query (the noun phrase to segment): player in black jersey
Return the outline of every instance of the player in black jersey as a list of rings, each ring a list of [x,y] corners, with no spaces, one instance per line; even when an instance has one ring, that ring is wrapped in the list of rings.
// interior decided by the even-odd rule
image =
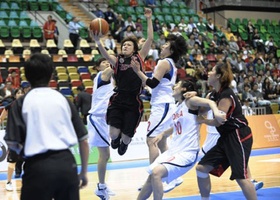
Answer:
[[[198,183],[202,199],[209,199],[211,187],[209,173],[219,177],[230,165],[232,172],[230,177],[231,181],[235,179],[241,188],[246,199],[253,200],[257,198],[254,186],[248,176],[247,168],[250,154],[251,152],[253,140],[251,130],[246,119],[242,113],[241,103],[230,87],[229,87],[233,78],[230,63],[223,63],[214,67],[208,74],[208,81],[209,85],[213,86],[214,90],[210,95],[210,99],[216,102],[220,111],[226,113],[226,122],[223,124],[219,124],[215,119],[204,121],[209,125],[215,125],[221,137],[218,140],[216,145],[206,153],[199,163],[196,168],[197,171]]]
[[[100,44],[100,36],[93,32],[93,38],[98,46],[100,53],[112,64],[114,71],[114,77],[116,84],[115,92],[110,99],[110,100],[107,112],[107,122],[110,126],[111,147],[118,150],[119,155],[122,155],[126,152],[128,145],[131,141],[140,122],[143,112],[143,104],[140,95],[143,89],[141,80],[133,70],[130,65],[133,60],[141,63],[141,68],[143,71],[144,60],[147,55],[153,41],[153,30],[151,16],[152,18],[152,11],[145,7],[145,15],[147,19],[147,31],[148,37],[140,50],[138,51],[137,37],[131,37],[125,38],[121,43],[121,54],[116,57],[108,54],[105,48]]]

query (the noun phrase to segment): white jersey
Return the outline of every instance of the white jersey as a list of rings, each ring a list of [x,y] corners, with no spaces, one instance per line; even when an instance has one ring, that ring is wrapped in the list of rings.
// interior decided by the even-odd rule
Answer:
[[[215,133],[219,134],[215,126],[210,126],[208,124],[206,130],[207,128],[207,134],[210,133]],[[211,110],[209,110],[207,114],[207,119],[213,119],[213,111]]]
[[[92,98],[91,108],[88,113],[97,116],[105,116],[106,114],[109,101],[110,97],[112,96],[114,87],[112,77],[110,81],[106,82],[105,82],[101,80],[102,70],[100,73],[99,71],[94,79],[93,91]]]
[[[173,153],[177,152],[188,151],[199,151],[200,146],[199,145],[199,135],[200,125],[197,121],[197,115],[190,113],[188,108],[184,100],[180,105],[179,104],[176,111],[173,115],[173,119],[174,129],[170,143],[168,151],[172,151]]]
[[[155,104],[164,103],[175,103],[175,101],[172,95],[173,94],[172,87],[175,85],[177,76],[177,69],[172,59],[168,58],[165,58],[169,63],[171,67],[171,70],[166,74],[165,74],[156,87],[152,89],[151,96],[151,105]],[[154,70],[155,72],[157,68],[159,66],[157,65]]]

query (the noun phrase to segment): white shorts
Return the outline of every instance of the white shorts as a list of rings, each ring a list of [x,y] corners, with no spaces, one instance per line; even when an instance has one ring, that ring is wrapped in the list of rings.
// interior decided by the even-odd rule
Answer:
[[[172,115],[173,115],[176,108],[176,105],[172,103],[166,103],[162,104],[157,104],[152,106],[151,109],[151,114],[148,121],[147,136],[148,137],[155,137],[161,133],[162,132],[168,129],[172,126],[173,121],[172,120]]]
[[[169,183],[172,181],[185,174],[186,173],[195,166],[197,160],[198,154],[198,152],[196,151],[182,152],[173,154],[171,151],[167,150],[162,154],[160,154],[152,164],[148,167],[147,171],[150,175],[151,174],[153,169],[157,166],[161,164],[167,169],[168,173],[167,177],[163,177],[161,181]]]
[[[106,147],[110,146],[110,145],[109,126],[107,125],[105,116],[103,117],[98,117],[93,115],[89,115],[87,118],[87,126],[89,137],[89,144],[90,146],[101,147]]]
[[[218,138],[219,140],[220,135],[217,131],[216,133],[207,133],[207,135],[203,145],[199,153],[199,158],[202,158],[210,149],[216,145]]]

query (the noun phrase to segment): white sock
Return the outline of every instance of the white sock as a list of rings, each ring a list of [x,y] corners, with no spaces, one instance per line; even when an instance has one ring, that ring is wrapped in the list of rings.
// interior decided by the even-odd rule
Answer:
[[[104,184],[98,183],[99,190],[100,189],[105,189],[106,188],[106,184]]]
[[[209,200],[211,198],[207,197],[201,197],[201,200]]]

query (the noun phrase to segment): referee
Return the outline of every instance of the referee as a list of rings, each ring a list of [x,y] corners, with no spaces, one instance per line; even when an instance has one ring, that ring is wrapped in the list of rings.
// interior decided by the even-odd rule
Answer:
[[[49,81],[53,72],[54,66],[52,60],[48,55],[40,54],[33,54],[25,64],[24,68],[26,77],[31,85],[31,90],[26,94],[15,101],[9,110],[7,123],[6,134],[4,138],[9,148],[20,154],[25,158],[24,173],[22,177],[21,200],[79,200],[79,187],[87,186],[87,168],[89,149],[87,140],[88,135],[84,125],[74,105],[65,97],[59,92],[48,87]],[[79,142],[79,149],[81,156],[81,173],[77,176],[77,166],[74,157],[69,148],[77,144]]]

